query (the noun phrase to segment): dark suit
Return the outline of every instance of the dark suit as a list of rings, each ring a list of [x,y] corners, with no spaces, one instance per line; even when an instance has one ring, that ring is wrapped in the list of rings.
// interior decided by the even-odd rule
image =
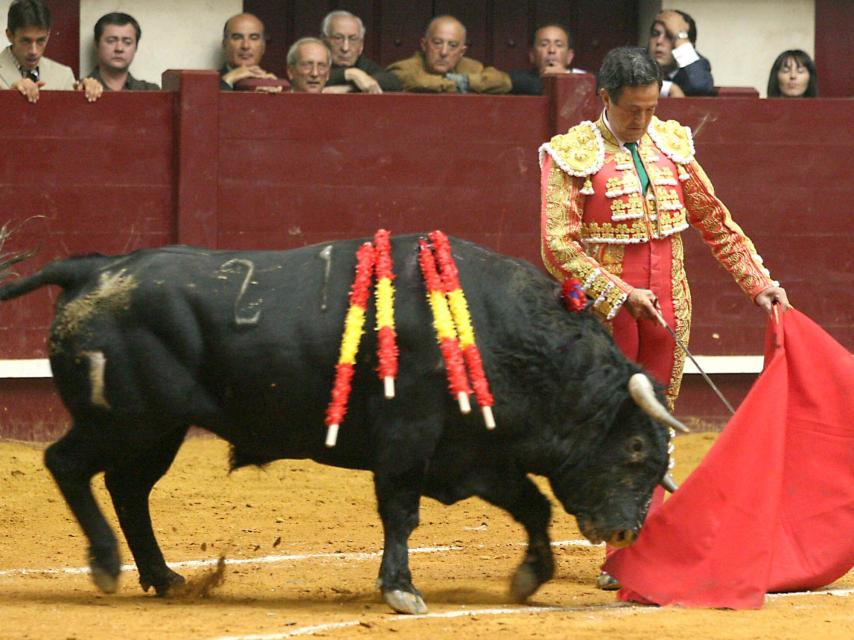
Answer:
[[[398,92],[402,90],[402,86],[400,81],[395,74],[384,70],[381,66],[361,55],[357,60],[353,67],[363,71],[376,80],[384,92]],[[355,84],[346,80],[344,75],[348,67],[341,66],[333,64],[331,70],[329,79],[326,86],[350,84],[354,91],[359,91]]]
[[[699,60],[679,69],[674,76],[668,78],[682,89],[686,96],[709,96],[714,95],[714,83],[712,75],[710,62],[704,57],[701,54]]]

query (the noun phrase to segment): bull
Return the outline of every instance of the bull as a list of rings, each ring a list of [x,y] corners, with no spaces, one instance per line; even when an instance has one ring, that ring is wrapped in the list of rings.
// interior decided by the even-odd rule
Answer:
[[[285,251],[220,251],[178,246],[141,250],[122,256],[87,255],[58,261],[0,288],[0,301],[13,298],[49,284],[61,287],[47,345],[55,384],[73,420],[69,432],[45,451],[45,462],[87,539],[92,579],[103,592],[115,592],[121,568],[116,539],[92,495],[90,479],[101,471],[144,588],[165,596],[184,579],[168,567],[153,532],[148,503],[151,488],[169,468],[191,424],[205,428],[231,443],[231,468],[292,458],[372,472],[384,537],[378,584],[388,605],[400,613],[423,613],[427,606],[413,583],[408,563],[408,538],[418,523],[421,495],[449,504],[475,495],[508,512],[527,531],[528,548],[511,581],[511,596],[522,603],[555,573],[549,536],[550,504],[527,474],[547,477],[553,493],[592,543],[629,544],[637,536],[655,486],[667,478],[669,433],[662,423],[678,426],[639,367],[622,356],[604,327],[589,313],[568,313],[558,299],[555,282],[531,265],[458,239],[450,239],[494,400],[495,430],[486,430],[477,413],[462,415],[450,395],[417,260],[417,235],[393,238],[399,366],[396,397],[386,400],[376,376],[376,337],[368,330],[358,357],[348,411],[335,447],[324,446],[324,422],[359,241],[343,241]],[[366,327],[376,321],[369,309]]]

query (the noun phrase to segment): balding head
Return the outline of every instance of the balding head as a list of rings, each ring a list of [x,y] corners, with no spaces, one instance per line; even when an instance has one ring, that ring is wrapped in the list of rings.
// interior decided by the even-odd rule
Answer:
[[[231,67],[247,67],[260,65],[266,47],[264,25],[255,15],[247,13],[242,13],[232,17],[225,23],[223,31],[223,50],[227,64]]]
[[[453,16],[443,15],[435,18],[429,23],[421,42],[421,47],[424,54],[426,67],[428,72],[440,75],[453,71],[466,51],[466,30],[463,24]]]

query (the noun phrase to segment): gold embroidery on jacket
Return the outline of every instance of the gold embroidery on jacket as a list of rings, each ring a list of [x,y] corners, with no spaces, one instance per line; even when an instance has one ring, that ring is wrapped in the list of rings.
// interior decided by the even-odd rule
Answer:
[[[677,183],[676,177],[669,167],[654,164],[648,167],[648,172],[651,182],[655,185],[662,185],[675,186]]]
[[[672,267],[671,271],[672,283],[672,298],[675,320],[674,330],[683,344],[688,344],[690,334],[692,303],[687,279],[684,269],[684,249],[681,238],[678,234],[672,238]],[[666,390],[666,397],[671,413],[674,409],[675,401],[679,394],[684,370],[685,354],[677,347],[674,351],[674,357],[671,378]]]
[[[612,200],[610,204],[611,212],[611,219],[614,221],[620,221],[630,219],[642,218],[644,214],[644,208],[643,199],[639,193],[631,193],[628,198]]]

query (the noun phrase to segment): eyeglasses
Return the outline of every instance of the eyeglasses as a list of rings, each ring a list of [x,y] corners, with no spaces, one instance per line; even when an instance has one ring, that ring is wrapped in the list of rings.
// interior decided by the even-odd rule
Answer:
[[[336,34],[329,36],[329,39],[339,45],[343,44],[345,41],[351,44],[357,44],[362,41],[362,37],[355,35],[350,36],[346,36],[342,34]]]

